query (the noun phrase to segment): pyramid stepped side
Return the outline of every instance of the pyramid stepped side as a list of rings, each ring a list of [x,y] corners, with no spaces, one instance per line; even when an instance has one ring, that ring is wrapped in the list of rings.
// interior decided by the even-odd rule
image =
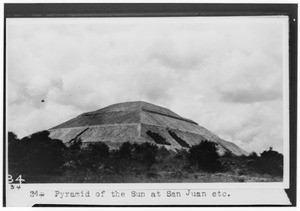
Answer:
[[[99,125],[116,124],[120,124],[139,123],[140,121],[140,112],[138,111],[120,111],[118,112],[111,112],[92,114],[83,114],[75,118],[65,122],[55,127],[54,127],[50,129],[64,128],[79,127],[92,126]]]
[[[140,124],[134,123],[135,124],[130,124],[108,125],[92,126],[86,127],[66,128],[50,129],[50,138],[55,139],[60,139],[65,143],[69,143],[72,139],[76,138],[80,138],[84,144],[98,142],[102,142],[109,143],[110,148],[113,144],[111,143],[120,143],[120,146],[124,142],[128,141],[133,142],[140,142],[141,140],[139,139],[140,135]]]
[[[50,134],[49,137],[53,139],[58,139],[62,141],[63,143],[67,143],[69,141],[73,139],[85,130],[88,127],[76,127],[74,128],[65,128],[51,129],[49,130]]]
[[[134,111],[141,111],[142,109],[149,110],[159,113],[176,117],[181,118],[178,114],[175,113],[168,109],[153,104],[140,101],[132,101],[134,102],[129,102],[114,104],[95,111],[85,113],[82,115],[89,114],[87,115],[91,114],[91,115],[95,114],[111,112],[115,112]]]
[[[239,147],[235,144],[234,143],[223,140],[223,142],[219,144],[221,145],[225,148],[230,149],[230,151],[234,154],[239,156],[242,155],[247,155],[248,157],[249,153],[248,152]]]
[[[68,128],[64,128],[54,129],[50,130],[50,137],[54,139],[58,139],[62,140],[67,145],[72,139],[76,138],[81,138],[83,144],[86,144],[98,142],[103,142],[107,144],[111,149],[116,149],[120,147],[124,142],[139,143],[148,142],[174,150],[176,149],[187,148],[183,146],[179,143],[169,134],[168,129],[154,125],[136,124],[123,124],[119,125],[112,125],[94,126],[86,127]],[[202,135],[180,130],[172,129],[170,130],[186,142],[190,146],[198,144],[207,139]],[[225,146],[223,143],[218,143],[217,147],[220,154],[224,154],[227,150],[231,151],[235,154],[239,155],[241,154],[240,149],[233,144],[228,141]],[[160,144],[156,143],[152,138],[147,135],[148,130],[149,131],[160,134],[170,145]]]
[[[226,141],[203,127],[199,126],[199,129],[203,135],[204,136],[209,140],[213,140],[217,143],[221,145],[223,148],[228,149],[234,154],[239,156],[242,155],[249,155],[249,153],[241,148],[235,144],[231,142]]]
[[[169,116],[172,116],[176,118],[183,118],[174,112],[166,108],[152,104],[144,102],[141,102],[141,110],[146,110],[161,114]]]
[[[183,148],[187,149],[189,148],[185,146],[180,143],[172,137],[168,131],[170,131],[174,133],[186,143],[191,147],[191,146],[196,145],[200,143],[205,140],[209,140],[202,135],[180,130],[174,129],[166,129],[165,127],[161,127],[152,125],[148,125],[142,124],[141,130],[141,134],[142,138],[148,141],[153,141],[152,138],[147,135],[147,131],[151,131],[152,132],[157,133],[162,137],[166,139],[166,142],[171,144],[171,146],[166,145],[162,145],[162,146],[173,149],[179,149]],[[222,155],[223,154],[227,151],[233,151],[229,148],[227,148],[222,145],[218,143],[217,144],[218,153]],[[215,141],[211,140],[210,141],[214,142]]]
[[[105,142],[111,141],[114,142],[118,142],[122,143],[128,141],[132,142],[133,141],[137,141],[140,136],[140,124],[123,124],[121,125],[109,125],[93,127],[89,128],[85,133],[80,136],[83,142],[90,142],[88,143],[96,142],[100,142],[98,141]]]
[[[161,144],[157,143],[155,144],[166,146],[172,146],[175,148],[182,148],[182,146],[171,137],[168,133],[164,127],[160,127],[152,125],[148,125],[142,124],[141,127],[141,137],[147,141],[156,143],[155,142],[148,134],[147,136],[147,132],[150,131],[153,133],[157,133],[158,134],[162,137],[166,139],[165,141],[169,144]]]
[[[184,131],[173,129],[171,129],[159,126],[142,124],[141,131],[141,135],[142,137],[148,139],[152,139],[146,134],[148,130],[149,131],[154,132],[159,134],[164,138],[165,138],[167,142],[171,144],[180,148],[181,147],[185,147],[179,143],[172,137],[168,131],[168,130],[173,132],[179,137],[185,141],[189,146],[195,145],[199,143],[204,140],[206,140],[205,137],[204,137],[199,134],[192,133]]]
[[[196,124],[191,123],[188,119],[182,119],[182,120],[175,118],[171,118],[167,116],[158,114],[151,112],[145,111],[141,113],[141,122],[145,125],[150,125],[169,128],[175,130],[177,135],[184,140],[191,146],[199,143],[204,140],[208,140],[218,144],[218,150],[220,154],[224,154],[227,151],[229,151],[236,155],[247,155],[248,153],[233,143],[225,141],[205,128],[200,126]],[[160,132],[168,141],[174,139],[168,134],[167,130],[162,130],[161,128]]]
[[[127,102],[123,103],[119,103],[111,105],[108,106],[97,110],[85,113],[86,114],[93,114],[109,112],[115,112],[128,111],[139,110],[141,107],[141,102]]]
[[[171,128],[175,129],[179,129],[183,131],[187,131],[195,133],[197,133],[202,132],[199,130],[199,126],[196,124],[194,124],[185,119],[182,119],[172,118],[168,116],[162,115],[155,113],[145,111],[141,113],[141,122],[142,124],[153,125],[162,126]]]
[[[148,142],[163,146],[169,149],[177,149],[190,147],[200,143],[204,140],[212,141],[217,144],[218,152],[223,155],[227,150],[236,155],[249,154],[233,143],[225,141],[213,133],[203,127],[199,126],[196,122],[182,117],[173,112],[168,109],[143,102],[128,102],[113,105],[91,112],[84,113],[49,130],[51,138],[59,139],[66,143],[75,138],[81,138],[84,144],[96,142],[104,142],[112,149],[119,147],[123,143],[128,141],[141,143]],[[157,133],[167,141],[167,144],[157,143],[147,134],[147,131]],[[180,139],[172,137],[169,131],[174,132]]]

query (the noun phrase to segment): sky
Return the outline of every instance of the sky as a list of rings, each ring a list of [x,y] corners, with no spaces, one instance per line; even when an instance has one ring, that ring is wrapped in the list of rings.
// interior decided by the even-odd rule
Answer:
[[[241,17],[221,18],[213,17],[207,18],[201,17],[191,18],[176,17],[172,18],[63,18],[55,18],[7,19],[6,32],[6,78],[7,130],[15,132],[20,138],[38,131],[51,128],[84,112],[93,111],[112,104],[128,101],[144,101],[168,108],[183,117],[191,119],[226,140],[236,144],[249,152],[255,151],[259,153],[271,147],[279,152],[283,151],[283,75],[286,61],[285,54],[287,43],[285,36],[285,29],[286,18]]]

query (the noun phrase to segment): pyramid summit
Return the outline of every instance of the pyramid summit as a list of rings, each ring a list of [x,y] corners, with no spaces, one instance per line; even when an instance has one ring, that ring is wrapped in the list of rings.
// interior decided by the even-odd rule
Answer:
[[[225,141],[205,128],[200,126],[195,122],[189,119],[182,117],[168,109],[145,102],[137,101],[114,104],[95,111],[84,113],[68,121],[49,129],[51,138],[60,139],[66,144],[77,138],[81,138],[83,144],[99,142],[104,142],[112,149],[117,149],[125,142],[139,143],[148,142],[174,150],[183,148],[187,149],[192,146],[197,144],[204,140],[212,141],[217,144],[218,152],[223,155],[226,151],[231,152],[236,155],[246,155],[248,153],[233,143]]]
[[[136,101],[132,102],[129,102],[114,104],[95,111],[84,113],[75,118],[70,120],[55,127],[52,129],[59,128],[65,128],[85,126],[99,125],[118,124],[143,123],[147,124],[150,120],[154,121],[156,115],[149,115],[149,113],[155,114],[180,120],[189,122],[193,124],[198,124],[191,120],[183,118],[170,110],[165,108],[148,103],[140,101]],[[162,120],[161,124],[166,126]]]

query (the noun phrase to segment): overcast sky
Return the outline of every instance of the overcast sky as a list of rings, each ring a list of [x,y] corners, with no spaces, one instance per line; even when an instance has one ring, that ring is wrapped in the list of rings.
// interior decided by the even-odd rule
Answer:
[[[284,30],[283,18],[240,18],[202,18],[139,18],[121,19],[117,18],[61,19],[8,19],[6,31],[7,63],[7,129],[16,133],[20,138],[37,131],[51,128],[84,112],[96,110],[114,103],[141,100],[168,108],[181,116],[191,119],[228,141],[235,143],[249,152],[254,151],[261,152],[271,146],[281,152],[283,144],[283,74],[285,42],[283,38]]]

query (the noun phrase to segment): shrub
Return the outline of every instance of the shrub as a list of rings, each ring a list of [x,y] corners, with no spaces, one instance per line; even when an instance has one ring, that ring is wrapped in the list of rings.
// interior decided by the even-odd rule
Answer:
[[[262,152],[260,157],[254,152],[253,152],[248,156],[248,160],[246,164],[248,168],[252,171],[260,173],[264,173],[276,176],[283,176],[283,156],[282,154],[275,151],[271,148],[267,151],[266,150]]]
[[[9,131],[8,134],[8,141],[9,143],[14,141],[18,141],[19,140],[17,136],[14,132]]]
[[[125,159],[131,159],[132,157],[133,152],[134,148],[133,144],[132,144],[129,142],[124,142],[121,146],[119,150],[118,149],[118,154],[120,158]]]
[[[158,152],[158,147],[155,145],[148,142],[144,142],[146,143],[138,144],[134,144],[134,154],[135,158],[141,162],[146,164],[148,167],[149,168],[154,164],[156,160],[155,160],[157,152]]]
[[[189,151],[188,151],[184,149],[178,149],[176,150],[175,159],[181,160],[183,163],[188,164],[189,162]]]
[[[106,143],[100,142],[96,142],[98,143],[89,144],[88,146],[88,150],[91,155],[94,156],[94,160],[98,161],[102,161],[107,158],[109,157],[109,148]]]
[[[17,163],[19,159],[18,158],[19,155],[25,150],[21,150],[20,147],[20,141],[15,133],[11,132],[8,132],[8,158],[9,164],[13,163]]]
[[[128,142],[124,142],[118,150],[115,150],[111,152],[111,154],[110,158],[106,164],[106,165],[110,165],[114,170],[116,173],[127,172],[129,171],[135,173],[140,171],[142,172],[149,171],[154,163],[156,162],[156,157],[159,151],[158,147],[155,145],[148,142],[142,143],[143,144],[138,144],[136,143],[132,144]]]
[[[223,153],[222,157],[227,158],[232,158],[236,156],[230,151],[226,150],[224,154]]]
[[[94,165],[96,165],[102,162],[107,158],[108,158],[110,154],[109,149],[109,148],[106,143],[100,142],[96,142],[98,143],[89,144],[87,150],[87,157],[92,161],[90,162]]]
[[[82,154],[82,142],[81,138],[71,139],[70,143],[65,152],[65,162],[64,167],[66,167],[69,169],[73,169],[78,168],[81,164],[83,158],[81,158],[85,156],[83,155]]]
[[[22,164],[23,159],[26,151],[25,147],[18,138],[16,134],[12,132],[8,132],[8,164],[9,170],[19,169]]]
[[[164,147],[159,147],[156,154],[156,162],[158,163],[171,159],[173,160],[174,158],[175,152],[173,152],[169,150]]]
[[[257,160],[259,158],[256,152],[253,152],[249,154],[248,157],[250,159]]]
[[[191,165],[197,165],[198,169],[200,169],[206,171],[213,171],[220,170],[221,166],[219,159],[220,157],[218,153],[217,152],[216,144],[212,142],[206,141],[202,141],[201,143],[193,146],[189,149],[188,158],[189,161]]]
[[[108,158],[110,154],[109,149],[109,148],[106,143],[101,142],[98,142],[94,143],[90,143],[86,148],[82,148],[80,151],[77,151],[71,150],[71,153],[75,153],[75,156],[72,156],[73,160],[70,160],[76,163],[77,168],[83,169],[85,170],[89,169],[94,170]]]
[[[82,142],[81,138],[75,138],[77,139],[72,139],[70,142],[69,149],[73,151],[79,151],[82,147]]]
[[[268,151],[264,151],[261,155],[259,161],[259,165],[262,172],[267,173],[273,175],[283,175],[283,156],[282,154],[277,152],[277,151],[272,150],[272,148],[271,147]]]
[[[20,140],[20,144],[25,151],[23,153],[21,170],[28,173],[34,174],[48,174],[57,173],[64,163],[65,161],[64,156],[66,147],[60,140],[54,139],[49,138],[49,131],[43,131],[31,135],[31,137],[26,137]]]

